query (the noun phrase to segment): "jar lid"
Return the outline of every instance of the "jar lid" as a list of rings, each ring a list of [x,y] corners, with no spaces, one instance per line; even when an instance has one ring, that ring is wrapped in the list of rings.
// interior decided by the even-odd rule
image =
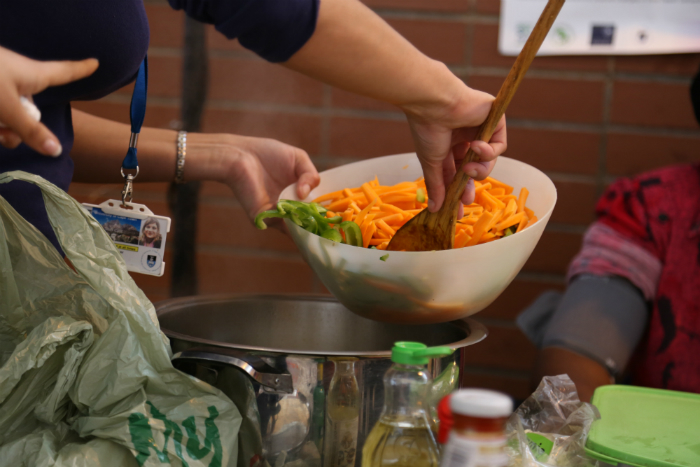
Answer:
[[[511,398],[505,394],[495,391],[480,389],[464,389],[453,393],[450,402],[450,406],[454,414],[485,418],[499,418],[509,416],[513,410],[513,403]]]

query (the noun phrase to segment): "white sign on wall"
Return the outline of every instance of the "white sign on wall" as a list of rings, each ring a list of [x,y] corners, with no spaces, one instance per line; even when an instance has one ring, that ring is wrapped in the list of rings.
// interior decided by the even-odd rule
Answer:
[[[700,0],[567,0],[541,47],[538,55],[584,55],[659,54],[700,52]],[[501,0],[501,12],[499,36],[499,50],[501,54],[513,56],[519,53],[546,4],[547,0]]]

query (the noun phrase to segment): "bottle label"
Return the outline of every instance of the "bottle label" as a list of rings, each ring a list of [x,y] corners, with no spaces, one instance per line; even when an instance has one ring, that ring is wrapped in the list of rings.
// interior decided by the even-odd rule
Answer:
[[[359,426],[359,418],[355,418],[348,420],[341,420],[337,421],[329,420],[329,429],[326,435],[325,442],[328,448],[327,460],[323,463],[327,466],[340,467],[351,467],[355,465],[355,461]]]
[[[453,432],[450,436],[449,440],[446,446],[441,467],[503,467],[508,465],[509,459],[505,452],[505,448],[507,439],[505,436],[482,438],[476,436],[470,437],[459,435]]]

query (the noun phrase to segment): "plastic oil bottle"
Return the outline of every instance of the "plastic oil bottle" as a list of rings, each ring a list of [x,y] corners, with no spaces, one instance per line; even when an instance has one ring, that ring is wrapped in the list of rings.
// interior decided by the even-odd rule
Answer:
[[[384,409],[378,421],[366,439],[362,454],[362,467],[439,467],[439,449],[434,437],[428,417],[430,412],[428,405],[431,382],[425,367],[431,358],[453,354],[453,350],[447,347],[428,348],[423,344],[412,342],[397,342],[392,350],[392,366],[384,376]]]
[[[333,358],[335,369],[329,388],[326,405],[327,409],[324,443],[324,467],[350,467],[355,466],[358,435],[359,431],[360,395],[354,367],[356,358]]]

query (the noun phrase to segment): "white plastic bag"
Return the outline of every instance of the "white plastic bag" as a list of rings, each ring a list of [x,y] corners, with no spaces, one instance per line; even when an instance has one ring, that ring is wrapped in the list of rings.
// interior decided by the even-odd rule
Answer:
[[[42,191],[49,219],[66,255],[78,273],[74,272],[48,241],[0,196],[0,381],[0,466],[62,467],[95,466],[198,466],[225,467],[237,463],[237,436],[242,418],[235,406],[222,392],[171,367],[168,340],[160,331],[153,306],[129,276],[121,256],[101,226],[72,197],[40,177],[20,172],[0,174],[0,184],[20,180],[37,185]]]

